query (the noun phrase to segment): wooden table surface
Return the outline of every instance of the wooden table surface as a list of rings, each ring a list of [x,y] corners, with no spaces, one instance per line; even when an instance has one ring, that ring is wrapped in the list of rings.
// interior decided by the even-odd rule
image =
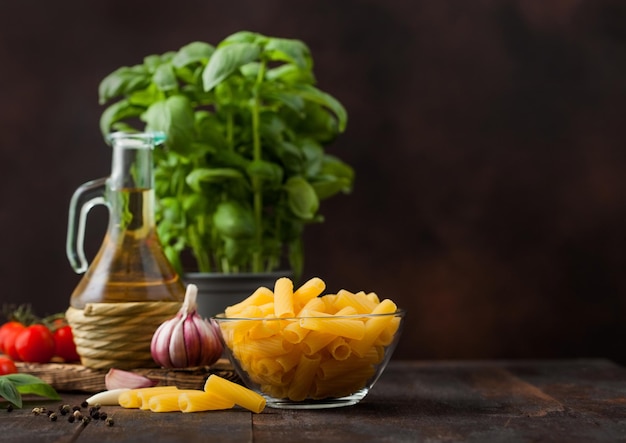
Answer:
[[[36,405],[57,408],[61,402],[29,398],[23,409],[11,411],[0,410],[0,442],[151,442],[305,442],[454,442],[461,441],[484,442],[500,441],[507,442],[543,441],[566,442],[626,441],[626,369],[607,360],[587,359],[583,360],[527,361],[393,361],[368,396],[359,405],[325,410],[284,410],[268,408],[258,415],[241,409],[196,413],[156,413],[110,406],[101,408],[114,418],[114,426],[108,428],[103,421],[93,421],[85,426],[69,423],[63,418],[51,423],[46,416],[34,416],[31,411]],[[86,394],[62,392],[63,403],[78,404],[85,398]]]

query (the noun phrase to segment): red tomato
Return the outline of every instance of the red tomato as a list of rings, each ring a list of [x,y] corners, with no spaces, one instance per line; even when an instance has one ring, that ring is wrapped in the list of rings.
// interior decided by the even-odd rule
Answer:
[[[55,351],[55,343],[53,334],[44,324],[34,324],[27,327],[19,333],[15,339],[15,348],[20,359],[25,362],[46,363],[50,361],[54,355]]]
[[[21,360],[21,359],[17,352],[15,345],[15,341],[17,337],[26,327],[20,324],[19,325],[15,325],[7,330],[5,334],[3,339],[4,347],[4,353],[9,356],[12,360],[17,361]]]
[[[74,344],[72,329],[68,324],[55,330],[54,334],[55,348],[55,355],[62,358],[65,362],[72,362],[80,360],[80,357],[77,352],[75,342]]]
[[[0,353],[6,352],[5,347],[6,349],[5,342],[6,336],[8,335],[9,331],[13,330],[17,328],[23,328],[24,326],[23,324],[17,321],[9,321],[0,326]]]
[[[0,375],[5,375],[14,373],[18,373],[17,368],[14,362],[10,358],[6,357],[0,356]]]

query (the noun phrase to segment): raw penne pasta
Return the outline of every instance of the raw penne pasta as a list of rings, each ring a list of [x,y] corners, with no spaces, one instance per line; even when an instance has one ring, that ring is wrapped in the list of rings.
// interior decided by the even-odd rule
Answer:
[[[273,302],[274,295],[271,289],[264,287],[259,287],[257,290],[241,302],[226,308],[225,311],[226,316],[233,317],[248,317],[245,315],[241,315],[244,309],[251,306],[257,307],[269,302]]]
[[[153,412],[166,412],[179,411],[178,398],[179,400],[180,391],[177,390],[172,392],[156,394],[148,398],[148,408]]]
[[[313,277],[299,287],[293,294],[294,305],[302,306],[306,304],[310,300],[315,298],[322,294],[326,287],[325,282],[321,279],[317,277]]]
[[[207,379],[204,387],[204,391],[213,393],[223,398],[231,400],[237,405],[256,413],[262,412],[266,405],[266,401],[264,397],[245,387],[225,379],[212,373]]]
[[[343,337],[338,337],[329,343],[327,347],[328,351],[335,361],[341,361],[345,360],[349,357],[352,352],[350,345],[346,341]]]
[[[310,314],[315,316],[313,317],[301,318],[299,321],[300,326],[306,329],[317,330],[315,331],[331,333],[337,336],[341,336],[347,338],[360,340],[365,335],[365,325],[363,321],[358,319],[336,318],[332,315],[316,312]]]
[[[391,322],[394,318],[390,316],[375,316],[373,317],[369,317],[365,323],[365,333],[361,339],[352,341],[350,346],[357,355],[362,356],[370,349],[383,331],[390,326]],[[386,299],[377,306],[372,313],[375,314],[383,314],[396,312],[397,306],[390,300]]]
[[[310,300],[298,311],[297,316],[307,316],[309,312],[324,312],[326,308],[326,304],[324,302],[323,297],[318,297]]]
[[[282,333],[285,340],[290,343],[295,344],[300,343],[306,336],[311,330],[309,329],[302,328],[298,322],[293,321],[288,324],[282,329]]]
[[[293,300],[293,283],[288,277],[283,277],[276,280],[274,291],[274,315],[279,318],[292,317],[295,315]]]
[[[139,388],[135,389],[131,389],[127,391],[120,393],[118,400],[119,401],[119,405],[125,408],[140,408],[142,404],[142,400],[139,396],[140,392],[144,392],[163,393],[173,390],[177,390],[176,386],[156,386],[158,387]]]
[[[280,332],[281,326],[280,321],[274,320],[273,313],[272,316],[267,319],[260,322],[255,322],[254,326],[249,329],[247,336],[251,339],[258,339],[267,338],[272,336]]]
[[[283,367],[273,358],[261,358],[257,360],[253,360],[251,366],[253,369],[255,374],[258,374],[262,376],[267,376],[272,375],[278,373],[284,373]]]
[[[337,337],[336,335],[331,333],[312,330],[304,339],[300,344],[300,347],[305,355],[312,355],[316,353],[325,347]]]
[[[253,355],[257,357],[271,357],[284,354],[290,351],[294,345],[286,341],[280,336],[273,336],[271,337],[255,340],[242,340],[239,344],[239,351],[244,352],[249,355]]]
[[[141,400],[141,404],[139,408],[143,410],[150,410],[150,400],[155,397],[160,396],[176,396],[185,391],[177,389],[173,389],[175,390],[161,392],[157,391],[141,391],[137,393],[137,397]]]
[[[294,352],[292,349],[292,352],[287,353],[280,356],[275,357],[276,362],[281,365],[283,372],[288,372],[298,364],[301,353],[298,351]]]
[[[366,295],[362,292],[355,294],[346,290],[339,290],[334,304],[338,310],[349,306],[355,308],[356,312],[362,314],[371,313],[376,306],[374,302],[365,296]]]
[[[192,412],[196,412],[227,409],[233,408],[235,404],[232,400],[220,396],[212,392],[201,391],[200,390],[193,392],[187,392],[183,393],[178,396],[178,409],[185,413]]]
[[[312,358],[302,355],[287,392],[288,398],[295,401],[301,401],[306,399],[313,384],[316,373],[320,363],[320,357]]]

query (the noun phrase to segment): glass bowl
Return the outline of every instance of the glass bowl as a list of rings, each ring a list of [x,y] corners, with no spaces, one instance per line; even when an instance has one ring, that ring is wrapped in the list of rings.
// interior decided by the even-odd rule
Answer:
[[[388,314],[329,315],[310,317],[268,318],[234,318],[221,315],[213,317],[220,334],[226,354],[238,375],[247,387],[264,396],[268,407],[295,409],[319,409],[354,405],[366,396],[386,367],[401,335],[405,311],[399,310]]]

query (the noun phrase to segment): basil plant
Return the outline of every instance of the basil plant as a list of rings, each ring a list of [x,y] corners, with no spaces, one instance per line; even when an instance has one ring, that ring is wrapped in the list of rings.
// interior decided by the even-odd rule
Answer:
[[[106,107],[99,121],[103,135],[115,130],[163,131],[167,137],[164,148],[154,150],[157,230],[167,256],[179,272],[183,272],[184,257],[194,257],[196,271],[229,273],[273,271],[288,266],[297,277],[303,270],[302,230],[307,224],[324,221],[318,209],[321,201],[337,194],[350,192],[355,173],[349,165],[324,150],[346,128],[347,112],[339,101],[316,87],[311,52],[301,40],[268,37],[257,33],[242,31],[229,36],[215,46],[204,42],[191,42],[177,51],[144,57],[142,64],[121,67],[104,78],[99,87],[99,102]]]

